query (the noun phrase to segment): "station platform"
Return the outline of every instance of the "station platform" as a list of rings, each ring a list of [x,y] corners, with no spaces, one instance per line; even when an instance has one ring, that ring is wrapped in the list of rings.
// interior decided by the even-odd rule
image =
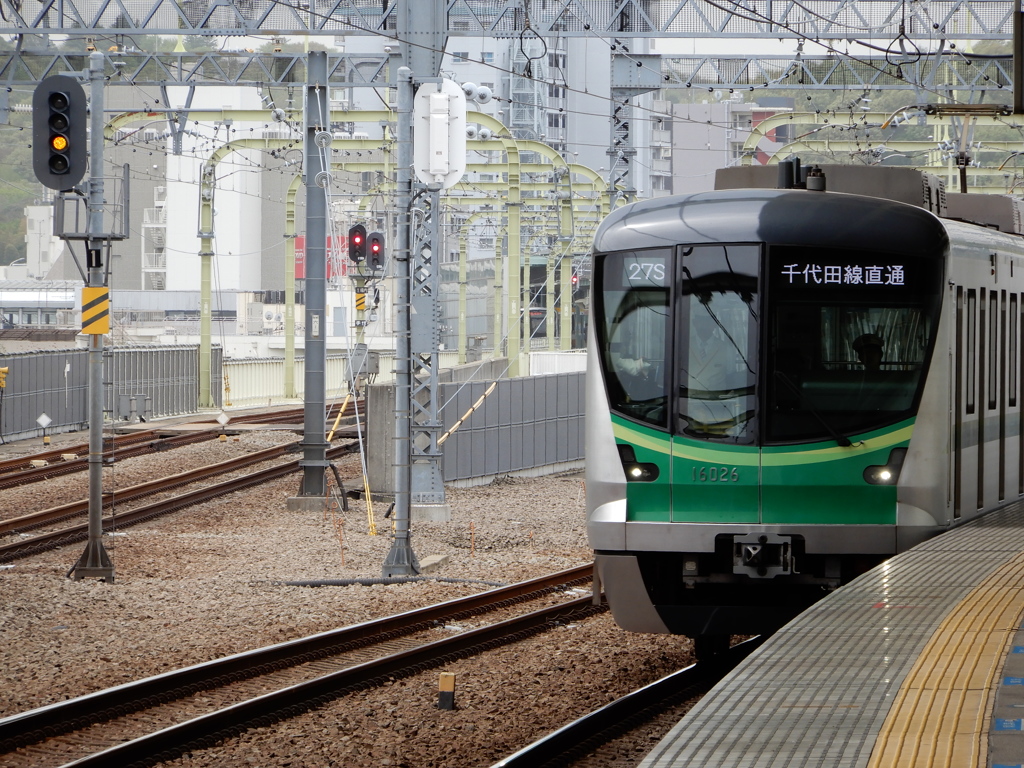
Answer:
[[[711,691],[656,746],[641,763],[641,768],[810,768],[969,768],[1022,768],[1024,758],[1024,503],[1019,502],[930,540],[890,560],[833,593],[781,629]]]

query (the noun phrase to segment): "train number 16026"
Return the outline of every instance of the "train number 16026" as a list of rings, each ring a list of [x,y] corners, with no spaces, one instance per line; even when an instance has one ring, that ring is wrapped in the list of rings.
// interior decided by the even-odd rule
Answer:
[[[725,466],[711,466],[707,467],[703,466],[698,467],[694,466],[692,469],[692,482],[738,482],[739,478],[738,468]]]

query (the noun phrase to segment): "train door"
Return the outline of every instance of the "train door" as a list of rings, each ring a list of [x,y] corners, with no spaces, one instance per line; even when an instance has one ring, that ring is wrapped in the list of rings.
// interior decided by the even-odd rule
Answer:
[[[1024,355],[1021,348],[1024,343],[1024,311],[1018,294],[1014,291],[1010,296],[1010,313],[1011,347],[1009,359],[1009,374],[1008,397],[1011,410],[1010,419],[1016,430],[1016,483],[1011,485],[1016,496],[1024,496],[1024,402],[1021,402],[1021,385],[1024,381]],[[1011,263],[1011,277],[1013,276]]]
[[[962,516],[962,486],[963,482],[962,459],[963,405],[965,388],[964,361],[965,296],[963,286],[956,286],[953,302],[953,340],[950,353],[950,368],[952,373],[950,377],[951,427],[952,440],[950,456],[950,471],[951,485],[950,492],[952,517],[955,521]]]
[[[756,523],[760,521],[760,464],[757,437],[756,391],[759,341],[758,300],[759,245],[715,245],[683,247],[677,257],[677,289],[674,378],[677,388],[674,436],[672,440],[672,521],[681,522]]]

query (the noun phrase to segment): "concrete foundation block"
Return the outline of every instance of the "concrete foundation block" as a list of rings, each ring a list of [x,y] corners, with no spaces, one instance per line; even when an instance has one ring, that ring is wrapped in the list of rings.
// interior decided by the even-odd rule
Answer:
[[[450,555],[430,555],[419,561],[419,572],[425,574],[435,572],[448,563],[450,559]]]
[[[328,501],[327,497],[315,496],[287,497],[286,505],[287,511],[299,511],[323,513],[327,509]]]
[[[410,518],[412,522],[451,522],[451,507],[447,504],[413,504],[410,508]]]

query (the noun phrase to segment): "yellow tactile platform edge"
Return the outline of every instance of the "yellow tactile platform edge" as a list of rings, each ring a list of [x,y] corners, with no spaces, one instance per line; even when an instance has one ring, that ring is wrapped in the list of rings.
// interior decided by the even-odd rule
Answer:
[[[1002,667],[1008,647],[1024,613],[1024,552],[999,567],[954,608],[934,633],[902,684],[871,753],[868,768],[941,768],[983,768],[987,761],[989,732],[994,701],[994,682]]]

